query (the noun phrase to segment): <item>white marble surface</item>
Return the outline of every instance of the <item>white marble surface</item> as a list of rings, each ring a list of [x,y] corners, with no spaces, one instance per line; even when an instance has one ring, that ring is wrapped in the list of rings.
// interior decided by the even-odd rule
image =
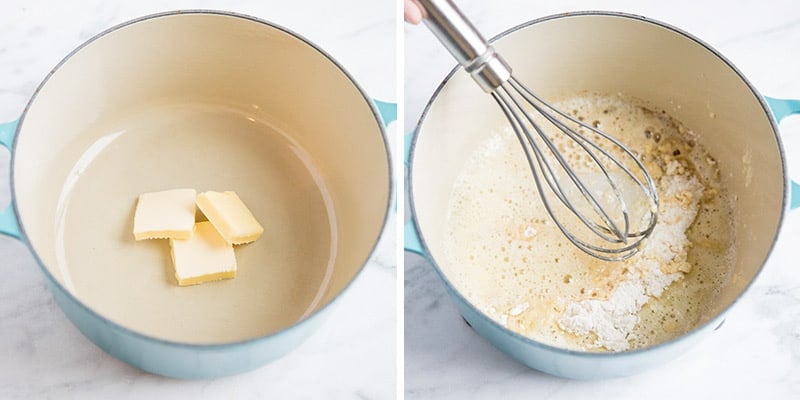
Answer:
[[[419,257],[406,252],[405,266],[405,399],[414,399],[638,399],[720,398],[735,399],[800,399],[800,276],[797,265],[797,245],[800,241],[800,211],[789,215],[772,257],[754,286],[728,316],[724,326],[682,357],[657,369],[628,378],[600,381],[573,381],[556,378],[529,369],[503,355],[466,326],[429,265]],[[726,2],[722,1],[608,1],[568,0],[553,2],[455,0],[482,31],[489,37],[524,21],[563,11],[587,9],[615,10],[639,14],[664,21],[688,31],[708,42],[733,61],[763,94],[775,97],[800,98],[800,3],[795,0]],[[429,97],[454,63],[424,27],[405,26],[405,131],[411,131]],[[800,181],[800,117],[792,117],[781,126],[791,175]]]
[[[375,254],[365,270],[335,308],[328,323],[295,351],[280,360],[247,374],[210,381],[178,381],[144,373],[107,355],[82,336],[58,308],[44,285],[43,277],[26,247],[11,238],[0,236],[0,332],[0,399],[144,399],[196,398],[257,399],[269,398],[292,399],[387,399],[396,397],[396,305],[395,292],[396,270],[394,217],[392,217]],[[184,1],[180,0],[111,2],[92,0],[63,2],[18,0],[4,0],[0,14],[0,122],[17,118],[36,86],[51,68],[72,49],[95,34],[120,22],[155,12],[191,8],[221,9],[245,13],[275,22],[300,33],[326,50],[346,68],[373,98],[396,102],[395,8],[392,0],[372,1],[355,0],[325,1]],[[0,152],[0,207],[5,207],[10,197],[7,182],[9,156],[3,148]]]

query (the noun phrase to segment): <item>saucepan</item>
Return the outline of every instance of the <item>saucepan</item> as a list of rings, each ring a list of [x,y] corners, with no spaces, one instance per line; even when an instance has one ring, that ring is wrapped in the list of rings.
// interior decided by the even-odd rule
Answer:
[[[152,373],[181,378],[208,378],[234,374],[256,368],[288,352],[306,339],[330,312],[331,307],[361,271],[376,245],[390,210],[392,185],[390,159],[379,107],[393,119],[394,104],[373,102],[340,65],[316,45],[283,27],[249,16],[215,11],[178,11],[148,16],[116,26],[81,45],[52,70],[34,94],[19,120],[1,126],[0,142],[11,150],[12,205],[0,214],[0,231],[24,241],[37,261],[58,304],[84,335],[115,357]],[[259,241],[235,249],[239,272],[234,279],[181,288],[176,284],[166,241],[134,241],[132,222],[138,194],[178,188],[237,192],[266,230]]]
[[[734,197],[735,250],[731,279],[725,284],[694,329],[666,342],[631,351],[617,352],[583,352],[551,346],[510,331],[475,307],[446,274],[443,238],[449,197],[461,169],[487,132],[474,127],[489,126],[501,117],[499,109],[464,72],[452,70],[428,104],[413,136],[407,139],[409,193],[412,216],[406,227],[405,247],[428,258],[465,320],[481,335],[509,356],[531,367],[558,376],[587,379],[630,375],[677,357],[722,322],[725,314],[747,290],[769,257],[789,205],[789,189],[797,194],[797,185],[789,182],[776,121],[790,114],[800,112],[800,102],[764,98],[731,63],[701,40],[672,26],[640,16],[611,12],[577,12],[541,18],[504,32],[492,42],[514,69],[514,75],[545,98],[584,91],[612,94],[621,92],[665,110],[696,132],[701,143],[719,162],[722,183]],[[795,207],[800,199],[793,197]]]

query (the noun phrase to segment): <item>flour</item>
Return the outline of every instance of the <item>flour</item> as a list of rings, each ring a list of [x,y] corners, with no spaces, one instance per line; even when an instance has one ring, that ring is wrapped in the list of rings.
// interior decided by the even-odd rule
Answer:
[[[694,176],[687,176],[686,168],[681,168],[677,161],[672,161],[667,167],[666,175],[662,176],[658,184],[661,202],[658,223],[638,254],[624,262],[627,271],[607,300],[588,299],[569,303],[558,322],[561,328],[576,335],[596,334],[595,346],[614,351],[628,350],[631,346],[629,340],[639,319],[637,315],[641,308],[653,297],[660,297],[664,290],[675,281],[682,278],[684,272],[688,272],[687,251],[690,244],[685,232],[695,219],[704,188]]]

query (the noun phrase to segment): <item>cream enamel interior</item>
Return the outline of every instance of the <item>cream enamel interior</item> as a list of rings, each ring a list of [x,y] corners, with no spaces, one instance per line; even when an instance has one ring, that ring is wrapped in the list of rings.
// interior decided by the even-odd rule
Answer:
[[[699,140],[719,162],[723,183],[737,200],[734,206],[736,258],[733,267],[733,277],[710,308],[703,322],[711,319],[737,299],[762,266],[776,237],[783,208],[785,178],[780,147],[769,118],[755,94],[733,69],[702,45],[668,28],[643,20],[617,15],[588,14],[564,16],[539,22],[510,33],[497,41],[495,47],[509,62],[516,77],[546,99],[584,91],[613,94],[619,92],[645,101],[657,109],[663,109],[697,133]],[[467,74],[457,71],[433,100],[420,126],[413,151],[411,184],[412,200],[419,230],[432,258],[440,263],[444,260],[442,240],[448,202],[455,181],[468,158],[483,137],[480,132],[488,132],[503,119],[501,111],[491,98],[483,93]],[[446,276],[447,270],[458,266],[443,266],[439,269]]]
[[[67,59],[45,83],[28,108],[18,134],[13,168],[14,192],[21,224],[31,246],[51,274],[83,303],[101,315],[132,330],[161,339],[192,343],[223,343],[255,338],[285,328],[327,304],[348,285],[365,263],[383,227],[390,193],[389,160],[377,118],[364,95],[332,61],[307,43],[280,29],[242,17],[201,12],[163,15],[129,24],[94,40]],[[198,190],[236,191],[266,230],[257,242],[235,248],[239,271],[236,279],[190,287],[178,287],[173,276],[167,241],[133,241],[132,220],[137,196],[144,192],[186,187]]]

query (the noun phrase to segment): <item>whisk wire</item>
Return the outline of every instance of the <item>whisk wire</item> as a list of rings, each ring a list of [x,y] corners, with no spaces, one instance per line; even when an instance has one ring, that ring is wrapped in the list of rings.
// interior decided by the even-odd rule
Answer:
[[[610,183],[617,199],[622,206],[625,230],[621,230],[600,204],[592,192],[586,186],[573,169],[565,167],[568,163],[552,141],[530,114],[526,113],[519,101],[504,88],[505,92],[530,125],[534,127],[539,137],[547,146],[552,156],[557,160],[559,164],[586,201],[590,204],[593,210],[602,220],[605,226],[596,223],[579,212],[577,207],[564,194],[564,189],[550,167],[550,163],[544,162],[548,172],[545,177],[551,189],[564,206],[573,211],[576,216],[590,229],[597,235],[606,240],[613,243],[626,243],[630,227],[628,215],[622,196],[616,185],[595,155],[581,141],[576,141],[589,155],[600,168]],[[530,145],[534,147],[539,158],[540,166],[544,157],[531,135],[529,130],[525,128],[524,120],[521,125]],[[548,119],[561,130],[568,129],[561,121]],[[536,104],[532,104],[537,111],[543,114],[547,112]],[[605,234],[613,234],[613,237]]]
[[[566,114],[544,102],[522,85],[511,78],[508,83],[497,88],[492,95],[511,125],[522,147],[526,158],[532,170],[536,187],[545,208],[560,231],[581,250],[597,258],[609,261],[617,261],[629,258],[638,252],[638,246],[642,239],[652,231],[655,220],[655,212],[650,209],[650,220],[647,228],[635,233],[630,233],[630,218],[627,206],[620,189],[598,156],[590,148],[594,148],[611,161],[639,186],[647,189],[646,194],[655,196],[655,189],[649,176],[645,173],[646,185],[622,162],[613,157],[607,150],[581,135],[548,111],[553,110],[559,115],[577,124],[593,131],[597,131],[600,136],[608,139],[608,135]],[[511,89],[517,93],[547,120],[577,143],[589,156],[603,174],[613,191],[624,221],[624,231],[617,225],[559,151],[557,147],[531,115],[526,110],[519,99],[512,94]],[[616,244],[622,243],[621,247],[603,247],[595,245],[579,237],[572,232],[558,219],[544,190],[545,182],[559,201],[568,209],[591,231],[605,241]],[[605,225],[601,225],[584,215],[567,196],[551,164],[547,160],[530,127],[536,132],[536,136],[542,141],[556,160],[564,173],[580,192],[582,196]],[[644,172],[644,167],[635,156],[617,141],[610,137],[612,143],[619,144]],[[649,197],[652,201],[657,203],[657,197]]]
[[[615,138],[557,109],[536,95],[512,76],[512,69],[457,8],[451,0],[418,0],[423,9],[425,24],[486,93],[490,93],[505,115],[522,147],[533,176],[541,201],[552,220],[569,240],[583,251],[597,258],[610,261],[625,260],[636,253],[642,240],[652,233],[657,217],[658,199],[653,181],[639,158]],[[590,172],[580,174],[569,163],[574,160],[561,154],[556,145],[561,142],[547,135],[542,125],[548,123],[564,134],[563,138],[573,141],[588,157],[585,168]],[[629,205],[625,200],[637,187],[649,202],[646,213],[632,214],[640,204],[635,201]],[[568,224],[559,218],[564,212],[556,213],[553,207],[562,206],[574,216]],[[595,175],[603,178],[604,190],[598,190],[590,179],[595,179]],[[603,146],[595,142],[594,135],[583,135],[589,131],[594,132],[599,140],[604,140]],[[532,109],[541,114],[542,118],[531,116]],[[574,222],[579,230],[571,231]],[[601,239],[604,246],[597,245]],[[548,187],[552,193],[545,193]],[[646,224],[642,229],[638,224]],[[636,187],[629,189],[631,183]]]
[[[611,261],[621,260],[629,257],[633,255],[634,246],[618,249],[607,249],[594,246],[580,239],[574,235],[561,223],[559,219],[554,218],[553,221],[562,233],[581,250],[593,256],[604,260]],[[544,163],[540,157],[531,154],[531,149],[526,144],[526,138],[530,138],[530,133],[522,133],[527,130],[521,122],[520,118],[508,104],[502,95],[500,91],[492,94],[509,121],[521,144],[529,164],[534,168],[534,157],[540,169],[550,169],[548,164]],[[534,181],[540,194],[544,193],[544,189],[538,175],[534,172]],[[546,196],[540,196],[543,204],[549,213],[553,212],[549,202]]]
[[[585,143],[596,149],[612,162],[632,180],[636,182],[637,186],[643,188],[650,203],[650,213],[652,218],[656,218],[655,210],[658,205],[658,197],[655,185],[650,175],[646,173],[646,168],[636,155],[617,139],[603,131],[584,122],[547,103],[525,86],[512,77],[509,81],[514,88],[546,118],[552,123],[556,125],[566,134],[580,144]],[[612,156],[606,149],[567,126],[543,108],[540,104],[559,115],[580,126],[593,132],[612,143],[615,147],[623,151],[627,157],[635,163],[637,168],[642,171],[644,182],[626,165],[616,157]],[[645,229],[637,232],[629,233],[629,237],[647,236],[652,230],[655,223],[654,219],[647,224]],[[592,152],[582,146],[593,159],[597,161]],[[609,178],[613,186],[614,180]],[[621,206],[625,206],[625,202],[621,202]],[[602,168],[605,174],[606,169]]]

